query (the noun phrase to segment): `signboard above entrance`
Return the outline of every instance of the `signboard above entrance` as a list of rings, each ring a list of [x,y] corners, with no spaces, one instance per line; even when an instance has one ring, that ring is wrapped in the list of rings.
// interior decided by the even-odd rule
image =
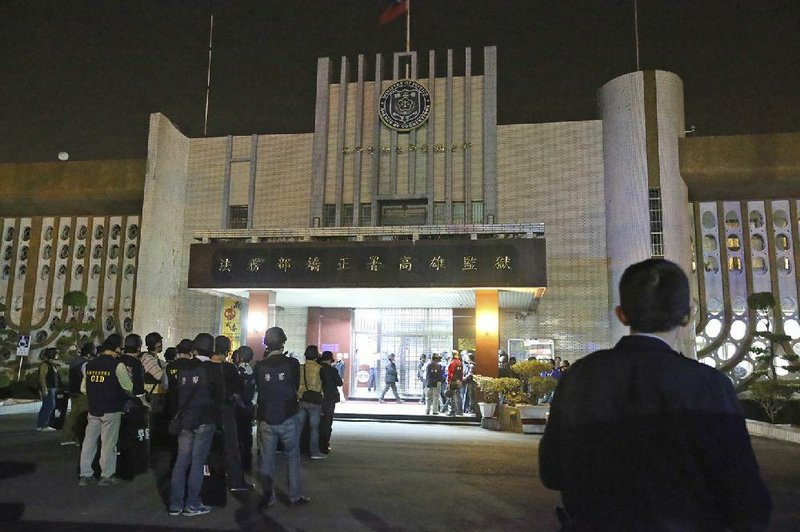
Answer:
[[[513,238],[509,239],[386,241],[356,242],[351,241],[242,243],[223,242],[191,245],[188,288],[408,288],[431,287],[490,288],[523,288],[546,287],[545,239],[540,238]]]

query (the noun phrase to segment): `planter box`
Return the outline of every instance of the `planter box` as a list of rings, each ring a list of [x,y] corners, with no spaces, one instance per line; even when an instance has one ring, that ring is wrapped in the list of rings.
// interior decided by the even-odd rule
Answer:
[[[486,418],[490,418],[495,417],[495,413],[497,405],[496,403],[489,403],[479,402],[478,404],[482,417]]]
[[[526,434],[540,434],[544,433],[546,423],[549,412],[549,405],[517,405],[522,426],[522,432]]]

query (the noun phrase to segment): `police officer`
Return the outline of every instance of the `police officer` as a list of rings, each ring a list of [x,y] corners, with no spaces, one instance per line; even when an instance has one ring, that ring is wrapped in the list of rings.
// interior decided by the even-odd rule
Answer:
[[[297,420],[299,409],[297,393],[300,385],[300,363],[295,359],[285,355],[284,346],[287,338],[281,327],[272,327],[266,331],[264,342],[267,348],[264,358],[256,364],[255,371],[258,394],[258,407],[257,411],[261,456],[260,474],[263,486],[263,494],[262,507],[271,508],[276,502],[274,487],[274,474],[278,441],[281,441],[287,461],[289,486],[289,500],[291,505],[308,503],[311,499],[303,494],[299,445],[299,428]]]
[[[169,506],[169,515],[177,515],[194,516],[209,513],[210,509],[202,503],[200,494],[203,482],[203,466],[208,457],[216,427],[220,421],[220,408],[223,386],[221,376],[208,357],[214,349],[214,339],[210,334],[202,333],[197,335],[192,344],[192,351],[195,356],[187,366],[179,370],[174,390],[179,396],[178,408],[181,413],[181,430],[178,436],[178,452],[171,476]]]
[[[122,338],[115,333],[106,338],[101,348],[100,356],[86,363],[86,377],[82,380],[81,391],[86,395],[88,402],[88,417],[86,431],[81,451],[79,486],[86,486],[94,480],[92,465],[97,449],[98,436],[101,442],[100,459],[101,478],[98,485],[113,485],[120,481],[115,475],[117,462],[116,446],[124,407],[133,388],[133,384],[124,365],[117,359],[122,347]]]
[[[130,334],[125,337],[124,343],[123,354],[118,358],[127,368],[130,378],[133,383],[133,396],[137,398],[142,405],[149,406],[145,396],[144,377],[144,371],[143,366],[139,358],[142,346],[142,338],[137,334]]]
[[[80,355],[71,362],[69,367],[68,382],[68,390],[71,404],[71,408],[64,425],[61,445],[79,445],[79,439],[76,433],[76,423],[81,415],[87,412],[88,406],[86,395],[81,392],[81,387],[88,361],[94,358],[96,354],[96,349],[94,343],[86,343],[81,348]]]
[[[169,420],[177,411],[178,400],[177,385],[177,380],[179,371],[194,366],[192,354],[192,341],[189,339],[182,339],[175,348],[176,352],[176,356],[175,360],[167,364],[162,381],[162,385],[167,393],[167,401],[166,408]]]

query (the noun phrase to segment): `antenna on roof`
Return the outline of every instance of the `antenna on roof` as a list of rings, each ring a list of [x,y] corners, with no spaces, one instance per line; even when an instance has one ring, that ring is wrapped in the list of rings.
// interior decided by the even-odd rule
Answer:
[[[209,109],[210,89],[211,75],[212,55],[213,33],[213,24],[214,18],[212,13],[210,19],[208,54],[207,80],[206,95],[204,117],[204,130],[203,135],[207,137],[208,113]]]

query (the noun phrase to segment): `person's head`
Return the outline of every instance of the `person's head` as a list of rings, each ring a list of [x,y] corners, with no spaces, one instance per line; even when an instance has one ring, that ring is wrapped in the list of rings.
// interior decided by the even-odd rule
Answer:
[[[504,355],[500,355],[499,360],[500,364],[507,364],[508,360],[507,361],[507,356],[503,354]]]
[[[461,358],[461,357],[460,353],[456,351],[456,352],[453,353],[453,359],[460,360]]]
[[[130,334],[125,337],[124,346],[124,352],[131,354],[137,354],[141,352],[142,342],[142,338],[137,334]]]
[[[191,356],[193,341],[187,338],[185,338],[180,341],[176,347],[177,356],[186,358]]]
[[[94,344],[89,342],[83,344],[81,348],[81,356],[87,358],[93,358],[96,353],[96,348]]]
[[[41,352],[40,357],[43,360],[55,360],[58,355],[58,349],[51,347],[50,348],[46,348]]]
[[[101,352],[110,352],[119,353],[121,350],[123,345],[123,341],[122,337],[118,334],[112,334],[107,336],[101,346]]]
[[[174,361],[177,357],[177,349],[174,347],[168,347],[164,352],[164,358],[166,362],[170,362]]]
[[[326,363],[330,364],[333,360],[333,354],[330,350],[326,350],[322,352],[320,356],[320,360],[322,363]]]
[[[233,353],[232,359],[234,363],[238,365],[238,364],[249,363],[252,361],[254,354],[251,348],[247,346],[242,346]]]
[[[687,325],[690,317],[690,294],[688,278],[678,265],[665,259],[649,259],[629,266],[624,272],[619,284],[620,303],[615,310],[619,321],[629,327],[633,332],[646,333],[668,332],[678,327]]]
[[[570,362],[568,360],[564,360],[561,364],[560,368],[562,371],[566,371],[570,366]]]
[[[268,351],[281,350],[284,348],[287,338],[283,329],[279,327],[271,327],[265,332],[264,341]]]
[[[432,355],[432,359],[434,362],[438,362],[440,359],[440,355],[435,353],[433,354]]]
[[[214,352],[214,339],[209,333],[199,333],[192,342],[192,350],[195,354],[208,357]]]
[[[390,353],[388,356],[388,360],[393,361],[395,360],[395,355],[394,353]]]
[[[514,365],[518,362],[517,361],[516,357],[512,356],[509,359],[509,365],[513,366]]]
[[[425,359],[426,361],[426,354],[424,353],[423,352],[420,356],[420,360],[424,361]]]
[[[227,357],[231,349],[231,341],[228,337],[223,335],[215,336],[214,343],[214,353],[216,356],[224,358]]]
[[[316,361],[320,354],[318,346],[314,345],[309,345],[305,350],[304,354],[306,361]]]
[[[561,357],[556,356],[554,359],[554,362],[556,366],[560,366],[561,362]]]
[[[160,353],[163,348],[163,339],[161,335],[157,332],[151,332],[145,336],[145,344],[148,351],[155,353]]]

